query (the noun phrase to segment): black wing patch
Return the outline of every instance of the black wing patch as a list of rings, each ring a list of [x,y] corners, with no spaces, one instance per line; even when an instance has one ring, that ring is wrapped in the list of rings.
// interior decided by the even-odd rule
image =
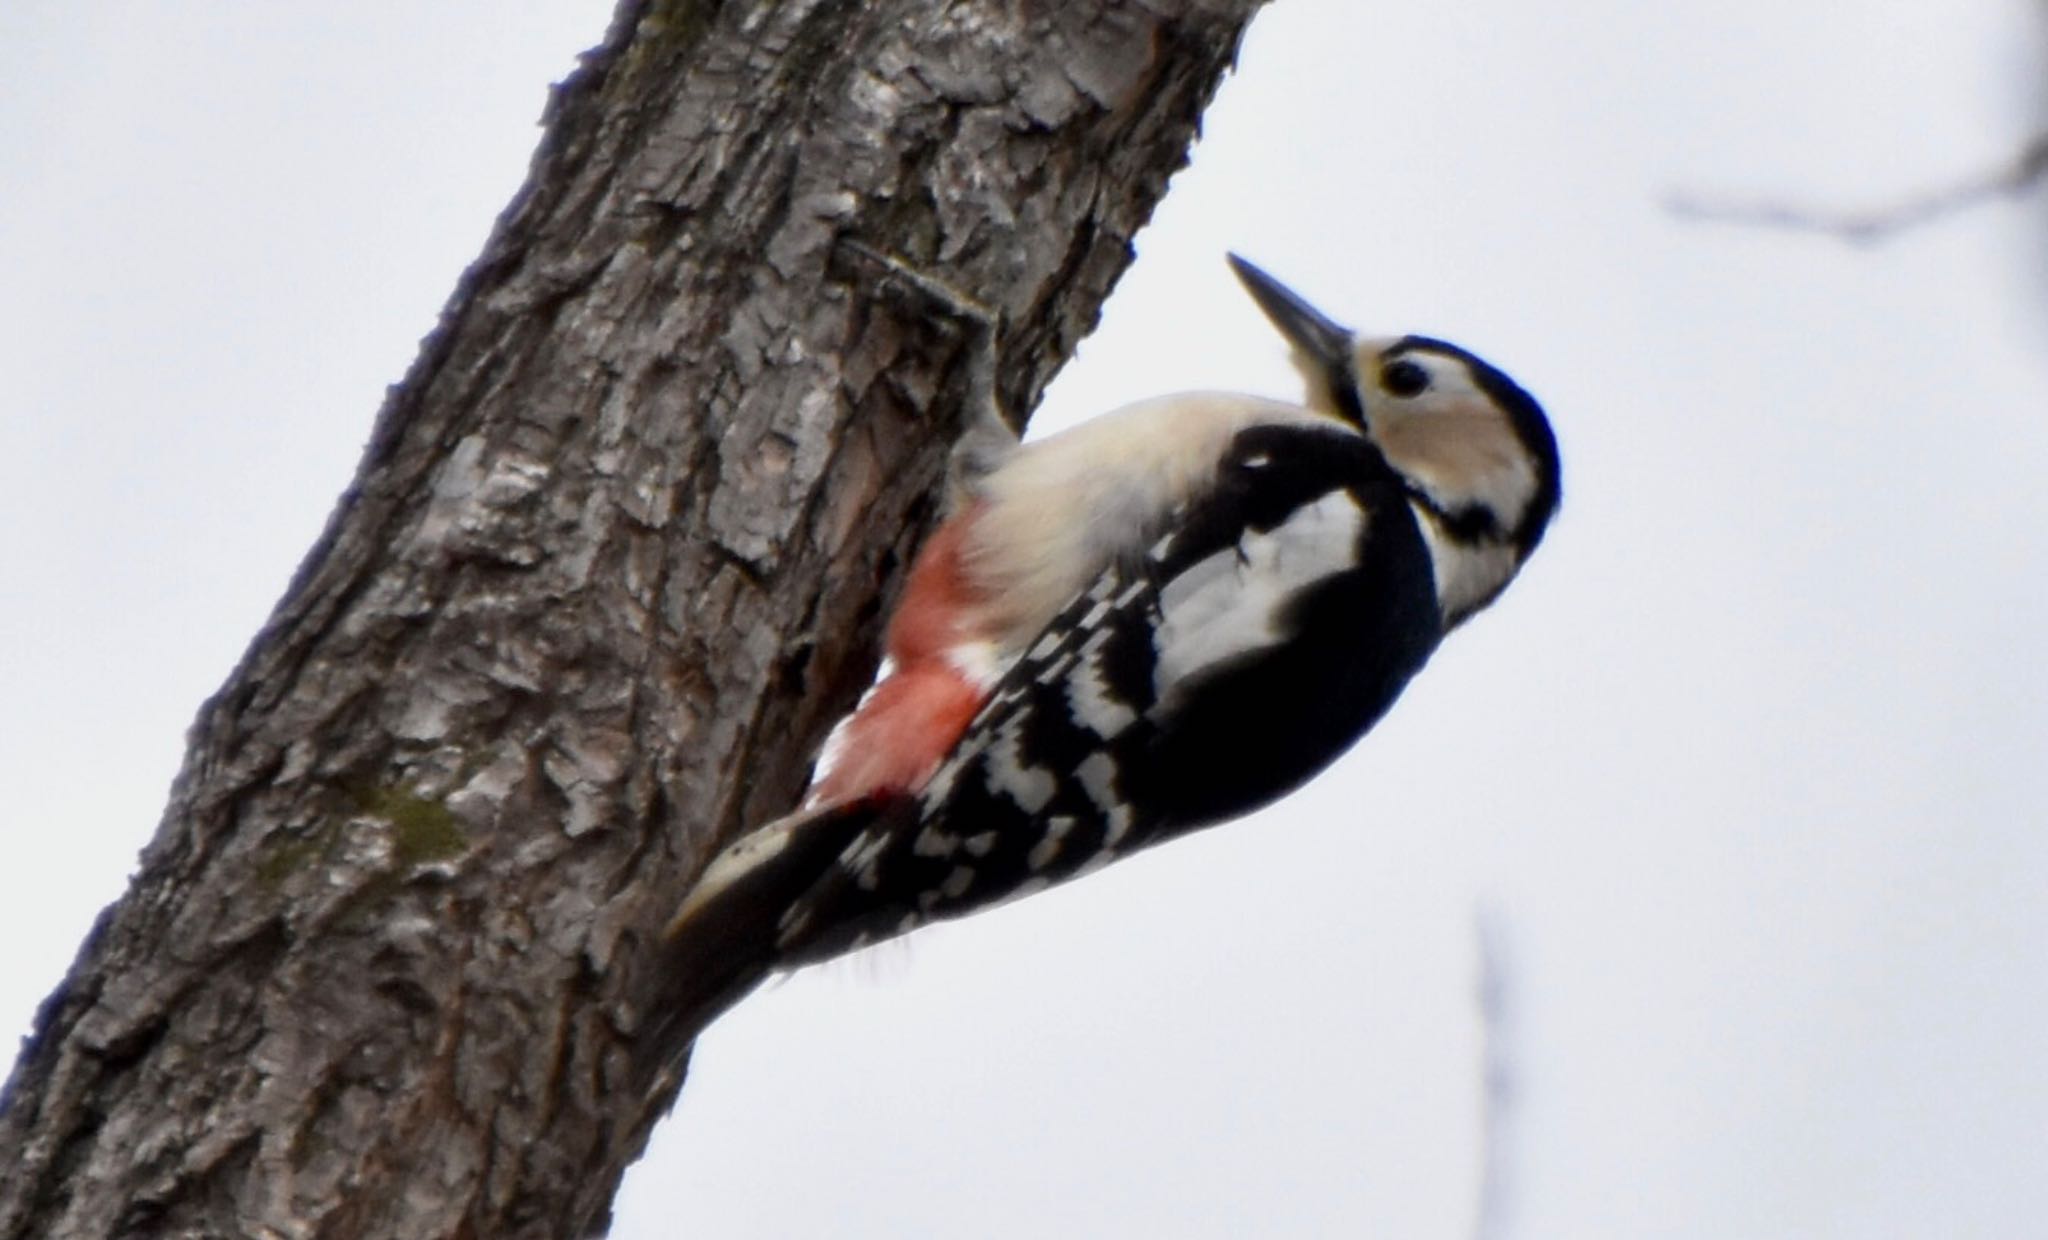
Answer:
[[[1147,549],[1108,566],[1024,650],[922,793],[871,824],[784,919],[783,948],[791,960],[810,960],[1064,881],[1183,830],[1237,815],[1288,791],[1344,749],[1377,718],[1439,637],[1427,554],[1396,481],[1368,440],[1347,430],[1294,427],[1259,427],[1239,434],[1211,490],[1188,505]]]

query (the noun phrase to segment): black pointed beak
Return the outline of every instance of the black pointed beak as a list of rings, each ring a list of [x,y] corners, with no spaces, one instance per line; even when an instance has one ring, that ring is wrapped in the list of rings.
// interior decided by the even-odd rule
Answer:
[[[1319,377],[1339,415],[1362,427],[1367,424],[1355,369],[1354,332],[1333,321],[1260,268],[1233,252],[1227,259],[1256,302],[1300,356],[1305,374]]]
[[[1348,376],[1353,363],[1352,352],[1353,332],[1330,319],[1273,277],[1241,256],[1233,253],[1228,255],[1229,262],[1254,299],[1281,333],[1296,347],[1325,368]]]

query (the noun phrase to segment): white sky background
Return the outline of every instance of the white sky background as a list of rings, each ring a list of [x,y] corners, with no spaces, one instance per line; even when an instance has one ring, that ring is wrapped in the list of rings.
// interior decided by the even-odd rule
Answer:
[[[1817,238],[1676,223],[1657,203],[1673,187],[1862,207],[2002,160],[2043,111],[2040,13],[2017,0],[1725,0],[1711,5],[1475,0],[1462,6],[1283,0],[1265,13],[1099,331],[1050,393],[1041,428],[1169,388],[1294,389],[1278,345],[1220,262],[1235,247],[1359,327],[1447,335],[1498,361],[1546,400],[1564,444],[1567,505],[1550,541],[1499,607],[1456,636],[1367,744],[1284,807],[860,962],[811,971],[748,1001],[704,1037],[683,1102],[626,1188],[616,1237],[1469,1236],[1480,1155],[1474,908],[1491,906],[1511,948],[1520,1107],[1511,1130],[1509,1237],[2015,1237],[2048,1218],[2048,669],[2047,204],[1993,204],[1868,251]],[[208,6],[15,0],[0,11],[0,944],[0,1025],[22,1031],[155,824],[191,718],[260,624],[351,472],[374,410],[522,176],[546,83],[602,32],[608,2]]]

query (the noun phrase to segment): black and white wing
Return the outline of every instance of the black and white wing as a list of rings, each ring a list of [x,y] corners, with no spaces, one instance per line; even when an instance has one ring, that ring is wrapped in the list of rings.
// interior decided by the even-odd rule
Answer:
[[[1212,487],[1182,508],[1147,550],[1107,565],[1018,658],[922,793],[876,816],[781,920],[777,943],[785,963],[813,960],[1069,879],[1180,832],[1241,814],[1279,797],[1321,769],[1375,722],[1442,636],[1429,560],[1402,488],[1367,439],[1346,429],[1288,425],[1255,427],[1237,435]]]

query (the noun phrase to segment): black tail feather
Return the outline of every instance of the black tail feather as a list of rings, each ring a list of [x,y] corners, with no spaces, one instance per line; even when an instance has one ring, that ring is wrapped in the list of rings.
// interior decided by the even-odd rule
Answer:
[[[692,1042],[714,1019],[745,996],[781,963],[777,940],[783,914],[818,882],[859,834],[880,814],[883,806],[870,800],[795,813],[758,829],[728,849],[702,875],[658,945],[642,1031],[636,1039],[635,1074],[646,1089],[659,1088],[666,1073],[679,1075]]]

